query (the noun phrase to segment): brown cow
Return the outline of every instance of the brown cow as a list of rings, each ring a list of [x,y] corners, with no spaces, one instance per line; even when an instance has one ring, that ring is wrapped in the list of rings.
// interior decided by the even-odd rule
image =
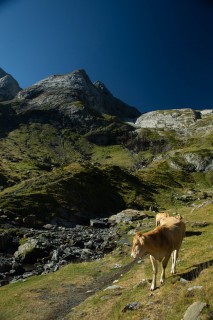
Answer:
[[[170,257],[172,254],[172,265],[171,272],[173,275],[176,271],[176,263],[178,256],[179,249],[180,249],[185,232],[185,224],[183,221],[173,217],[169,217],[165,219],[163,225],[157,227],[153,230],[145,233],[142,236],[141,232],[137,232],[136,236],[134,237],[131,255],[134,258],[141,257],[146,254],[150,254],[150,259],[152,264],[153,272],[153,278],[150,290],[156,290],[156,278],[158,270],[157,267],[157,261],[162,262],[162,271],[160,281],[160,283],[163,283],[165,279],[165,270],[167,266]]]

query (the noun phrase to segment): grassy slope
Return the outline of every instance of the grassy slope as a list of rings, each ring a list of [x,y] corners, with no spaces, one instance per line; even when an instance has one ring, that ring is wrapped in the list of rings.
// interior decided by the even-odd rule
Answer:
[[[24,282],[20,282],[0,288],[0,319],[5,320],[19,319],[26,320],[30,319],[35,320],[42,319],[47,320],[60,318],[63,314],[64,319],[74,320],[107,319],[113,320],[122,319],[143,319],[147,318],[151,320],[161,319],[170,320],[180,320],[190,304],[196,301],[206,302],[208,306],[203,313],[202,320],[210,319],[209,313],[213,308],[213,279],[212,248],[213,238],[212,229],[213,223],[212,204],[206,204],[199,208],[183,207],[178,210],[183,214],[187,227],[187,233],[181,249],[177,266],[177,276],[169,276],[169,265],[166,273],[167,277],[165,284],[151,293],[149,289],[152,276],[151,267],[148,256],[144,258],[142,263],[133,265],[128,272],[121,270],[117,277],[119,281],[115,284],[121,285],[121,289],[104,291],[105,286],[112,285],[115,278],[115,264],[128,265],[132,261],[130,257],[130,246],[121,245],[111,254],[106,255],[105,258],[90,263],[70,264],[56,272],[48,275],[29,278]],[[78,295],[73,290],[74,286],[83,289],[85,301],[73,309],[72,302]],[[123,312],[124,307],[131,302],[139,302],[141,306],[138,310]],[[141,228],[144,232],[151,228],[150,221],[154,224],[154,218],[144,222]],[[123,238],[131,242],[132,236],[125,236],[129,227],[124,225],[121,229]],[[209,222],[206,226],[193,225],[195,222]],[[201,285],[203,289],[195,289],[189,292],[188,288]],[[88,289],[100,287],[97,292],[87,293]],[[179,282],[180,278],[190,279],[187,283]],[[143,283],[139,284],[142,279],[145,279]],[[105,276],[105,283],[101,283]],[[96,286],[92,285],[95,280]]]
[[[63,218],[70,218],[77,212],[84,214],[86,219],[98,216],[105,216],[123,210],[126,206],[139,207],[150,206],[153,200],[153,188],[149,187],[148,183],[145,184],[136,177],[116,166],[105,166],[99,167],[88,164],[82,165],[75,163],[61,169],[57,169],[49,173],[44,174],[36,178],[29,179],[9,188],[5,189],[1,192],[0,206],[6,208],[20,216],[26,216],[30,212],[36,214],[41,223],[48,222],[54,215],[67,215]]]
[[[131,142],[132,146],[128,149],[123,145],[98,146],[88,141],[85,137],[75,133],[68,129],[60,130],[49,124],[30,123],[21,125],[0,140],[0,155],[2,160],[0,166],[0,207],[9,209],[20,216],[25,216],[30,212],[36,214],[40,223],[48,222],[54,216],[64,214],[69,216],[78,211],[91,217],[90,213],[101,215],[105,215],[119,211],[126,207],[146,209],[151,205],[156,208],[164,208],[165,204],[177,207],[176,195],[183,193],[198,186],[198,189],[210,188],[213,182],[213,172],[189,173],[173,169],[168,165],[172,155],[173,161],[181,164],[181,155],[187,152],[203,152],[199,145],[200,138],[197,134],[185,142],[172,132],[162,130],[158,132],[154,130],[142,129],[139,133],[139,140]],[[210,152],[212,148],[212,134],[208,133],[206,137],[202,136],[204,149]],[[117,123],[116,130],[120,127]],[[146,162],[146,167],[142,166]]]

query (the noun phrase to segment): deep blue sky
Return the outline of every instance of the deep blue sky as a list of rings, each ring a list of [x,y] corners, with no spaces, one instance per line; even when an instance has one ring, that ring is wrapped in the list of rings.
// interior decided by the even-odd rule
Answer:
[[[14,76],[23,89],[50,75],[68,73],[81,68],[85,69],[92,81],[98,80],[103,81],[113,95],[144,112],[150,110],[177,108],[183,107],[200,108],[213,108],[213,5],[211,0],[4,0],[0,1],[0,67]]]

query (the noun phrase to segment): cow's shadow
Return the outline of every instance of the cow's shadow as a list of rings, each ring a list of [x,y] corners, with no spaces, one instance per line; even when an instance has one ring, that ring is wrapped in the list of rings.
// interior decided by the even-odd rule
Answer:
[[[192,265],[193,269],[187,272],[179,274],[178,275],[183,278],[189,281],[191,281],[197,278],[201,272],[202,271],[205,269],[206,269],[213,265],[213,260],[211,260],[198,264]]]
[[[196,236],[198,236],[202,234],[202,232],[200,231],[186,231],[185,233],[185,237]]]

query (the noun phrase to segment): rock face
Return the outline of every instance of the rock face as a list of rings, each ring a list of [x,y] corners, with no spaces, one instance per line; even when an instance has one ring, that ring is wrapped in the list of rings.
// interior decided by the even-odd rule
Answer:
[[[78,70],[69,74],[63,75],[53,75],[47,78],[20,92],[17,97],[19,102],[23,102],[21,110],[47,110],[57,108],[62,115],[71,118],[76,118],[83,116],[84,118],[89,120],[94,114],[94,110],[101,114],[102,113],[127,118],[136,119],[141,113],[136,109],[127,105],[116,98],[110,93],[102,83],[98,81],[94,84],[93,84],[84,70]]]
[[[203,127],[205,131],[212,130],[213,109],[205,110],[201,111],[189,109],[172,109],[170,110],[161,110],[149,112],[142,115],[136,120],[136,126],[140,128],[147,128],[164,129],[168,130],[168,129],[177,131],[181,133],[186,133],[190,132],[193,133],[195,129],[197,131],[202,131]]]
[[[18,82],[10,75],[6,73],[3,69],[0,68],[0,101],[3,101],[13,99],[16,95],[21,89],[19,86]]]
[[[178,154],[178,160],[172,157],[173,153],[170,154],[169,164],[173,169],[182,170],[189,172],[208,172],[213,170],[213,152],[210,150],[198,150],[195,152],[190,152],[182,153]]]

